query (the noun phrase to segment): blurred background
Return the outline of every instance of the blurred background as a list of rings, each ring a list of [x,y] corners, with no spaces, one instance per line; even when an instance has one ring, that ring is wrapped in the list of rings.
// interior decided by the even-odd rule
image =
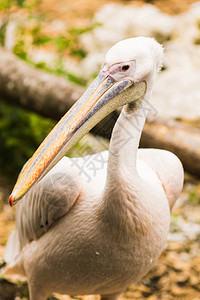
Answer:
[[[58,120],[76,100],[98,73],[106,52],[113,44],[123,39],[138,36],[152,36],[165,47],[164,63],[156,82],[152,98],[153,114],[148,120],[141,143],[141,147],[155,147],[167,149],[176,153],[183,162],[185,169],[185,182],[184,189],[172,214],[171,229],[165,251],[156,268],[137,285],[131,286],[122,297],[128,299],[180,299],[195,300],[200,299],[200,138],[200,2],[191,0],[158,0],[140,1],[118,0],[114,1],[102,0],[98,1],[86,0],[0,0],[0,171],[0,265],[3,266],[3,254],[8,235],[14,227],[15,213],[7,204],[9,194],[20,170]],[[118,114],[117,112],[103,122],[108,125],[106,131],[101,131],[101,125],[94,132],[87,135],[68,155],[78,156],[108,149],[110,132]],[[9,282],[0,276],[0,299],[28,299],[26,284]],[[50,299],[69,299],[70,297],[55,295]],[[80,299],[89,297],[77,297]]]

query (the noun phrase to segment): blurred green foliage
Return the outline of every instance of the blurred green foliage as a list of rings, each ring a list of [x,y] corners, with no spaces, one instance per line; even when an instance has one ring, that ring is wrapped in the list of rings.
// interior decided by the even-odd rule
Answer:
[[[11,105],[6,104],[2,101],[0,101],[0,166],[0,175],[6,176],[10,178],[11,180],[16,179],[17,175],[24,164],[31,156],[38,146],[55,124],[55,122],[24,110]]]
[[[68,71],[64,65],[64,61],[63,56],[67,55],[79,60],[85,58],[87,54],[85,50],[81,46],[79,40],[81,34],[91,31],[101,24],[94,24],[90,26],[82,28],[72,28],[67,31],[65,35],[52,36],[45,34],[41,23],[41,18],[37,17],[36,25],[31,28],[27,29],[25,25],[21,24],[17,29],[16,41],[14,46],[13,51],[17,56],[40,69],[47,71],[47,72],[66,77],[68,80],[79,85],[86,86],[86,80]],[[43,61],[38,63],[31,61],[28,54],[29,48],[38,48],[46,46],[54,47],[56,53],[58,58],[50,65]],[[25,41],[28,39],[29,43]]]
[[[2,12],[1,18],[0,31],[0,45],[4,45],[6,29],[7,26],[11,15],[13,10],[15,7],[22,8],[26,0],[0,0],[0,12]]]
[[[43,33],[43,29],[41,25],[42,24],[39,24],[32,28],[31,32],[33,40],[32,44],[36,46],[40,46],[46,44],[51,44],[55,45],[58,52],[68,51],[69,55],[70,55],[75,57],[79,59],[82,59],[86,57],[87,53],[82,47],[79,42],[79,37],[83,34],[89,32],[93,30],[98,26],[102,26],[100,25],[102,24],[96,23],[90,26],[81,28],[72,28],[67,31],[65,35],[60,35],[56,37],[53,37]]]
[[[55,67],[53,68],[49,67],[45,62],[38,63],[33,65],[40,69],[47,71],[49,73],[51,73],[59,76],[63,76],[70,81],[78,85],[86,86],[86,80],[80,77],[79,77],[72,73],[67,71],[63,66],[63,59],[61,58],[55,62]]]
[[[15,6],[22,7],[26,0],[0,0],[0,10],[9,10]]]

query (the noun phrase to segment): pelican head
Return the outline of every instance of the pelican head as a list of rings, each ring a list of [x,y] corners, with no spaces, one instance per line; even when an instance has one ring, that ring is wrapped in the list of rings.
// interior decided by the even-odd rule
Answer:
[[[33,184],[41,179],[73,146],[103,118],[117,108],[131,102],[137,102],[144,98],[146,94],[150,92],[154,78],[161,65],[163,53],[161,45],[151,38],[138,37],[121,41],[113,46],[106,55],[105,60],[97,77],[83,95],[57,124],[54,128],[42,143],[24,167],[18,178],[17,182],[9,199],[10,205],[16,203],[30,189]]]

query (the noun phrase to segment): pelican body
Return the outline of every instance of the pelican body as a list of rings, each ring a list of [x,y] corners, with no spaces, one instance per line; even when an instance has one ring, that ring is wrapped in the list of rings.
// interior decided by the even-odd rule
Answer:
[[[141,279],[156,263],[165,246],[170,222],[170,211],[182,188],[183,180],[183,170],[179,159],[173,154],[164,150],[146,149],[138,149],[139,142],[149,105],[154,80],[162,62],[163,49],[154,39],[141,37],[125,40],[116,44],[108,51],[98,77],[76,104],[60,121],[38,149],[22,170],[9,200],[11,205],[16,203],[16,226],[7,243],[5,258],[8,264],[4,274],[19,274],[27,277],[31,300],[45,300],[51,292],[74,295],[100,294],[103,299],[116,299],[131,284]],[[106,115],[118,107],[124,106],[113,130],[109,150],[89,157],[71,158],[63,157],[72,146]],[[88,158],[96,168],[95,176],[90,167],[80,173],[80,168]],[[99,168],[99,155],[104,163]]]

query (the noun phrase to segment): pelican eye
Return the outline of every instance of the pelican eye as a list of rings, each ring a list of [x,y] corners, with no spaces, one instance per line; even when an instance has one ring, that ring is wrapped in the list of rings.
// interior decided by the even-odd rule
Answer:
[[[130,66],[129,65],[125,65],[122,67],[122,71],[127,71],[128,70]]]

